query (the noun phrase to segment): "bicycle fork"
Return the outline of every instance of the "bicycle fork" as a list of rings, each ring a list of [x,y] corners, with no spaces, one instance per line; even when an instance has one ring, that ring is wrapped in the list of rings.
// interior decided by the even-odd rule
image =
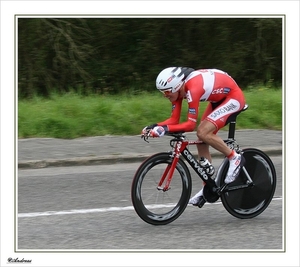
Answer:
[[[164,192],[169,190],[170,189],[170,185],[175,169],[177,164],[179,160],[180,154],[182,150],[182,141],[177,141],[175,146],[173,147],[172,154],[170,157],[172,160],[172,164],[168,164],[158,184],[158,185],[157,189],[160,190],[164,191]],[[168,178],[167,179],[164,186],[162,186],[166,178]]]
[[[177,164],[179,160],[180,155],[181,155],[186,159],[189,164],[195,171],[203,181],[206,184],[214,191],[212,192],[216,192],[218,188],[217,187],[215,182],[205,171],[200,165],[196,158],[192,155],[186,147],[189,143],[187,142],[189,141],[177,140],[176,144],[173,146],[172,155],[170,155],[170,157],[172,161],[172,163],[168,165],[163,174],[158,184],[157,190],[161,190],[166,191],[170,189],[170,184]],[[165,182],[165,186],[162,186],[164,182]]]
[[[178,158],[174,158],[171,165],[168,165],[163,174],[158,185],[157,189],[160,190],[166,191],[170,189],[170,184],[176,167],[177,161],[178,163]],[[166,178],[167,177],[168,177],[164,186],[162,186]]]

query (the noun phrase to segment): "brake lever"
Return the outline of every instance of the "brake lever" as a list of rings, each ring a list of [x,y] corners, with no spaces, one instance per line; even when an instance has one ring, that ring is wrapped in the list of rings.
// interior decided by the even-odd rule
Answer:
[[[142,136],[141,134],[141,138],[143,138],[145,142],[149,143],[148,139],[149,137],[148,133],[147,135],[143,134]]]

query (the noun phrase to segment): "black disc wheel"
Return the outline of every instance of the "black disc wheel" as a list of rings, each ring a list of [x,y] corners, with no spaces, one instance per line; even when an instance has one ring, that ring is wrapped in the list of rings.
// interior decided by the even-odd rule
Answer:
[[[273,197],[276,186],[276,174],[274,166],[270,158],[263,152],[256,149],[250,148],[242,151],[246,161],[244,166],[236,180],[228,185],[221,196],[221,198],[223,205],[228,212],[235,217],[243,219],[252,218],[262,213],[269,205]],[[224,183],[229,164],[228,162],[221,172],[221,184]],[[254,183],[249,183],[248,176]],[[249,187],[246,186],[248,183]]]

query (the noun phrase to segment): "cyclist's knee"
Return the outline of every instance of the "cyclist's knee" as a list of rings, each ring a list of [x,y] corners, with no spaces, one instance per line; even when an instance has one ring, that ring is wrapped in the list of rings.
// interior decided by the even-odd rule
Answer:
[[[204,141],[202,137],[203,137],[203,131],[200,127],[200,125],[197,129],[197,133],[196,134],[198,138],[200,141]]]
[[[199,140],[204,141],[206,140],[209,135],[214,134],[214,132],[216,129],[214,125],[214,124],[211,123],[206,121],[206,122],[200,124],[197,129],[197,136]]]
[[[205,142],[205,141],[207,137],[211,132],[210,132],[203,128],[199,127],[197,130],[197,135],[198,139],[204,142]]]

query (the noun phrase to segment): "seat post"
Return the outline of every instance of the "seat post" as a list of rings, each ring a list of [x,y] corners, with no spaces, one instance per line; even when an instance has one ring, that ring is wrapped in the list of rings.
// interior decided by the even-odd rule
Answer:
[[[233,121],[229,123],[229,126],[228,139],[233,139],[233,141],[235,137],[235,133],[236,121]]]
[[[229,118],[229,124],[228,139],[230,139],[234,140],[235,136],[236,123],[236,119],[239,114],[244,111],[248,109],[248,104],[245,104],[243,109],[237,112],[232,114]]]

